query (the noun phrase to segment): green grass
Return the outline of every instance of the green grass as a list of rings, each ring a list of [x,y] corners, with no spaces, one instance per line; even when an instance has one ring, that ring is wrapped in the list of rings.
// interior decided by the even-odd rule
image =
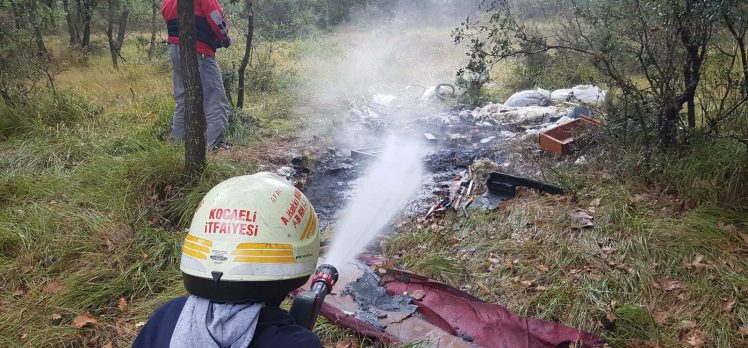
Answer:
[[[146,320],[159,303],[184,293],[178,269],[179,247],[192,213],[202,197],[212,186],[231,176],[253,173],[256,169],[253,163],[235,163],[210,155],[208,167],[195,187],[186,187],[181,176],[184,156],[182,146],[167,140],[172,107],[170,71],[157,64],[123,64],[118,72],[110,67],[106,55],[89,55],[86,64],[72,66],[57,78],[58,89],[55,96],[43,89],[36,90],[33,104],[10,106],[0,103],[2,126],[0,150],[0,289],[6,294],[0,300],[0,346],[101,346],[111,341],[117,346],[128,346],[137,333],[136,323]],[[248,143],[267,134],[261,122],[277,116],[264,111],[233,124],[227,137],[237,143]],[[81,329],[72,326],[72,318],[89,311],[98,320],[97,324]],[[288,90],[278,90],[268,94],[269,99],[289,101]],[[249,109],[271,109],[272,105],[259,105],[256,97],[249,100]],[[121,297],[129,303],[123,312],[116,307]],[[59,315],[61,319],[49,319],[52,314]]]
[[[748,324],[748,309],[745,305],[745,291],[748,287],[746,243],[720,226],[733,225],[744,232],[748,227],[748,209],[743,205],[732,206],[708,204],[680,211],[680,201],[674,196],[654,193],[635,181],[612,184],[601,180],[595,172],[569,168],[555,172],[563,178],[550,178],[574,184],[573,197],[566,201],[529,192],[509,201],[506,207],[495,212],[474,212],[468,217],[450,215],[434,224],[409,223],[387,239],[383,250],[387,256],[398,260],[399,266],[457,286],[487,301],[503,304],[519,314],[560,322],[601,335],[614,347],[625,347],[637,340],[663,346],[679,346],[687,330],[681,329],[681,321],[692,320],[704,334],[708,347],[736,347],[746,342],[737,329]],[[595,225],[592,229],[574,230],[569,227],[568,212],[576,208],[592,209]],[[659,290],[652,285],[662,280],[681,282],[674,290]],[[707,269],[687,269],[685,265],[699,256],[704,258]],[[603,329],[602,318],[612,318],[615,328],[611,330]],[[657,323],[653,317],[655,312],[668,312],[667,320]],[[723,310],[723,303],[736,301],[728,313]]]

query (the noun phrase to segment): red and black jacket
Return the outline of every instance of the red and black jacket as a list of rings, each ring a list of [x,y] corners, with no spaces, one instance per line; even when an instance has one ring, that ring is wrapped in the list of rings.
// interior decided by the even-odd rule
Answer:
[[[196,37],[197,41],[196,46],[198,53],[213,57],[217,48],[226,46],[229,41],[228,27],[221,6],[217,0],[195,0],[195,11]],[[164,0],[161,6],[162,15],[167,25],[168,35],[168,44],[179,44],[179,30],[177,16],[177,0]]]

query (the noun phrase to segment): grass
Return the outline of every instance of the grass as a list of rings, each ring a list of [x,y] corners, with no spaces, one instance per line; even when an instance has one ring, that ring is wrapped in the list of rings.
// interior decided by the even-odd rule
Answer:
[[[469,217],[453,216],[426,224],[408,223],[387,239],[383,251],[405,269],[449,283],[490,302],[501,303],[520,314],[561,322],[602,335],[615,347],[639,344],[679,346],[689,334],[703,333],[708,347],[735,347],[747,344],[739,329],[748,326],[746,241],[739,235],[748,229],[745,148],[728,142],[712,142],[678,156],[658,158],[644,170],[634,155],[591,168],[561,164],[547,178],[570,189],[572,195],[563,199],[526,192],[494,212],[473,212]],[[40,90],[36,104],[17,108],[0,105],[0,220],[0,323],[0,346],[117,346],[130,346],[139,326],[161,302],[185,294],[178,269],[179,245],[194,210],[204,193],[225,178],[257,171],[257,164],[215,155],[196,188],[184,188],[180,176],[183,158],[182,147],[167,140],[172,107],[169,65],[163,56],[149,65],[131,61],[114,71],[105,53],[88,57],[86,64],[74,64],[58,77],[57,99]],[[324,39],[299,42],[260,45],[258,50],[269,53],[270,60],[256,66],[255,73],[269,74],[274,83],[250,93],[244,110],[235,113],[228,137],[231,142],[250,149],[260,140],[303,128],[303,105],[313,97],[291,88],[294,83],[309,84],[308,71],[337,76],[299,57],[336,54],[345,48]],[[316,331],[328,347],[344,341],[361,346],[384,346],[320,319]],[[570,229],[567,212],[580,207],[595,215],[595,227],[587,230]],[[72,319],[87,312],[98,322],[80,329],[72,326]],[[240,58],[241,44],[219,56],[226,67]],[[446,44],[428,51],[429,64],[441,59]],[[445,73],[441,64],[423,84],[440,82]],[[63,50],[64,38],[52,38],[49,48]],[[418,77],[411,71],[402,84],[414,83]],[[138,56],[130,41],[124,56]],[[365,36],[352,32],[348,45]],[[409,34],[425,39],[434,33],[418,32]],[[445,60],[460,59],[450,51]],[[693,321],[694,327],[683,328],[683,323]],[[509,66],[496,73],[510,73]]]
[[[172,109],[170,71],[162,58],[155,64],[125,63],[117,70],[112,69],[106,54],[91,54],[85,64],[74,64],[57,77],[57,92],[55,98],[44,89],[36,90],[35,103],[18,107],[0,106],[4,122],[0,152],[0,288],[5,295],[0,298],[0,346],[49,346],[62,347],[115,345],[129,346],[137,333],[137,323],[145,321],[157,306],[168,299],[185,294],[178,269],[179,249],[185,228],[200,199],[215,184],[231,176],[253,173],[257,169],[253,163],[235,163],[210,155],[208,167],[196,187],[186,188],[181,181],[183,154],[181,145],[167,141]],[[233,124],[228,136],[232,142],[248,144],[263,136],[287,132],[294,123],[288,107],[282,110],[276,105],[291,104],[292,96],[287,88],[279,88],[260,95],[252,94],[239,122]],[[98,322],[80,329],[72,326],[72,319],[83,313],[90,313]],[[54,50],[64,50],[63,38],[51,38],[48,45]],[[136,56],[132,45],[127,45],[124,56]],[[272,59],[281,59],[286,51],[282,51]],[[124,300],[127,305],[117,307]]]
[[[748,230],[748,209],[745,204],[725,205],[705,204],[682,210],[682,202],[689,198],[660,193],[634,180],[612,183],[598,175],[608,167],[601,165],[596,169],[578,167],[557,170],[549,179],[573,184],[573,195],[560,198],[525,191],[495,212],[472,212],[469,217],[451,215],[442,220],[423,224],[409,223],[387,239],[384,249],[386,256],[397,259],[401,267],[457,286],[489,302],[499,303],[520,314],[563,323],[601,335],[614,347],[625,347],[638,344],[677,346],[684,344],[686,335],[703,334],[707,347],[737,347],[747,343],[738,328],[748,326],[748,308],[745,304],[745,292],[748,287],[746,252],[748,245],[736,232]],[[581,230],[571,229],[567,212],[584,208],[595,217],[593,228]],[[683,321],[693,321],[696,327],[683,329]],[[688,266],[700,257],[704,265]],[[613,325],[607,328],[602,324],[607,320]]]

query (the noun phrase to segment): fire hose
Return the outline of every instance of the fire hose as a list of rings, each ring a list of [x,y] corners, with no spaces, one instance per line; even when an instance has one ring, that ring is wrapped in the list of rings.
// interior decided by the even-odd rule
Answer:
[[[334,266],[327,264],[323,264],[318,267],[313,276],[311,282],[310,290],[299,293],[295,295],[290,311],[290,314],[298,325],[312,330],[315,324],[326,296],[331,292],[333,287],[339,278],[338,270]]]

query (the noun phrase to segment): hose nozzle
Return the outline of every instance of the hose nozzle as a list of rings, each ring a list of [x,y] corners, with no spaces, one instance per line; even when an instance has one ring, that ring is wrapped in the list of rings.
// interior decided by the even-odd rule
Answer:
[[[334,266],[328,264],[324,264],[319,266],[312,277],[310,290],[298,293],[294,298],[291,308],[290,313],[298,325],[305,327],[311,330],[315,324],[325,298],[331,292],[333,287],[339,279],[339,274],[337,270]]]

